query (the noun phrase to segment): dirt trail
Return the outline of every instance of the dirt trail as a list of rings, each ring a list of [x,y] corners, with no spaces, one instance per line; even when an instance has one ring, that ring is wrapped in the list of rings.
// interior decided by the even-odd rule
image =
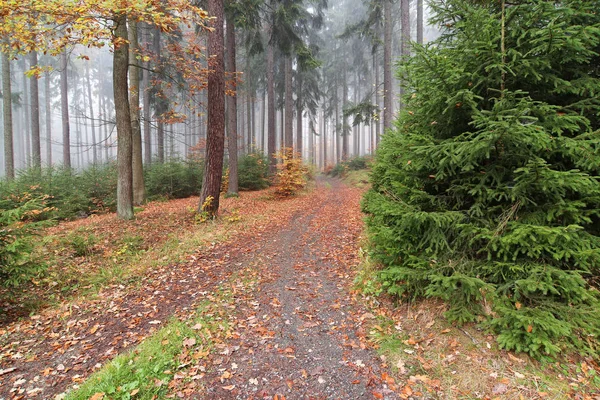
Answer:
[[[243,304],[236,311],[237,320],[247,322],[239,324],[239,338],[231,341],[231,348],[236,348],[204,376],[203,391],[191,397],[217,399],[260,399],[283,395],[288,399],[339,399],[398,398],[381,380],[380,359],[365,345],[362,321],[367,314],[350,295],[352,269],[356,262],[356,248],[362,228],[359,209],[360,191],[347,187],[336,180],[319,180],[315,191],[301,202],[290,203],[289,219],[268,224],[256,231],[201,251],[186,264],[158,270],[144,279],[135,291],[119,286],[105,289],[97,299],[82,302],[60,313],[39,316],[12,326],[10,340],[1,348],[0,361],[0,373],[0,399],[27,398],[52,398],[88,376],[104,362],[140,341],[173,315],[183,316],[242,265],[255,265],[261,277],[261,289],[254,294],[256,301]],[[236,366],[226,390],[219,379],[219,366]],[[257,331],[270,333],[261,336]]]

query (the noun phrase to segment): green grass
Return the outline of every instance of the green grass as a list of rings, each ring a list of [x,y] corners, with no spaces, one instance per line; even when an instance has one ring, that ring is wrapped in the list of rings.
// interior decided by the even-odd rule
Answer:
[[[369,175],[371,170],[363,169],[360,170],[351,170],[347,172],[343,179],[348,185],[360,188],[366,188],[370,186],[370,179]]]

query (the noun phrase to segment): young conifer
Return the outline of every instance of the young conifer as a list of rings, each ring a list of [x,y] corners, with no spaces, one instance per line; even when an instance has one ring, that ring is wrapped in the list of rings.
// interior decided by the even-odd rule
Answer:
[[[436,14],[435,21],[446,28],[441,38],[423,47],[415,46],[413,59],[405,60],[399,72],[405,85],[405,109],[381,144],[372,175],[373,186],[363,202],[375,257],[385,266],[379,275],[388,292],[403,298],[437,297],[449,302],[448,319],[460,322],[480,321],[497,332],[500,347],[537,356],[554,355],[567,349],[595,355],[600,331],[598,281],[600,263],[600,1],[582,0],[547,1],[543,0],[444,0],[431,3]]]

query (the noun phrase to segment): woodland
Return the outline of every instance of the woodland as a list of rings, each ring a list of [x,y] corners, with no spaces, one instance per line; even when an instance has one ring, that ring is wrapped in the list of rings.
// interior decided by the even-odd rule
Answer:
[[[0,189],[0,398],[111,399],[203,398],[260,399],[331,398],[354,399],[471,398],[592,399],[600,395],[600,278],[600,0],[214,0],[199,2],[184,0],[6,0],[0,4],[0,51],[2,55]]]

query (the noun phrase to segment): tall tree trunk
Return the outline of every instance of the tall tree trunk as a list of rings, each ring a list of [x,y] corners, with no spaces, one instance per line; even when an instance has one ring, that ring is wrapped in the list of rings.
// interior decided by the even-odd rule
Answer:
[[[143,62],[144,68],[142,72],[143,92],[142,99],[143,97],[143,124],[144,146],[144,162],[148,165],[150,165],[152,156],[151,151],[151,140],[150,117],[150,71],[149,73],[150,65],[150,61]],[[148,44],[150,40],[150,25],[145,23],[143,25],[144,39],[144,43]]]
[[[5,171],[6,178],[9,180],[13,180],[15,176],[14,154],[13,133],[12,110],[12,99],[10,63],[10,56],[6,53],[2,53],[2,83],[3,105],[3,117],[4,139],[4,149]]]
[[[61,54],[60,88],[61,104],[62,128],[63,152],[63,164],[65,168],[70,169],[71,167],[70,138],[69,110],[68,99],[68,76],[67,72],[68,64],[67,50],[65,49]]]
[[[102,95],[100,99],[102,104],[102,113],[104,117],[104,124],[103,122],[104,130],[104,146],[106,164],[110,162],[109,145],[109,128],[108,130],[109,121],[108,108],[106,102],[107,102],[105,96]]]
[[[295,152],[293,140],[293,99],[292,76],[293,72],[292,67],[292,55],[287,55],[284,60],[285,88],[285,111],[284,146]]]
[[[117,217],[128,221],[134,218],[133,203],[133,181],[132,158],[133,135],[129,100],[128,73],[129,53],[127,19],[125,14],[117,14],[114,21],[115,27],[114,31],[115,39],[119,44],[115,46],[113,58],[113,84],[117,133],[117,167],[118,171],[117,188]]]
[[[384,99],[383,122],[383,128],[387,129],[391,127],[393,112],[393,104],[392,100],[393,96],[392,85],[392,61],[391,57],[392,47],[392,7],[391,0],[384,0],[384,40],[383,44],[384,50],[384,86],[383,95]]]
[[[410,9],[409,0],[401,0],[400,4],[401,8],[401,56],[406,57],[410,55]],[[400,85],[400,103],[402,106],[402,97],[404,93],[403,85]]]
[[[208,0],[208,14],[213,17],[213,30],[208,36],[208,54],[212,62],[211,72],[208,76],[207,142],[205,168],[199,202],[198,212],[205,212],[212,217],[218,213],[223,164],[225,125],[225,100],[224,95],[225,91],[224,68],[224,34],[223,30],[224,14],[223,0]]]
[[[229,165],[228,196],[238,196],[238,137],[237,133],[238,129],[237,114],[237,84],[233,95],[227,96],[227,107],[228,129],[227,135],[228,143]],[[235,26],[233,22],[233,18],[228,18],[226,25],[226,36],[225,40],[227,49],[226,54],[227,58],[226,63],[227,70],[230,74],[231,79],[236,79],[236,54],[235,31]]]
[[[325,114],[325,111],[323,111],[323,128],[322,132],[323,150],[323,169],[326,170],[328,162],[327,156],[327,118]]]
[[[32,161],[33,168],[40,169],[41,167],[41,152],[40,129],[39,93],[38,76],[34,74],[30,79],[31,115]],[[30,67],[36,67],[38,63],[37,51],[32,51],[30,54]]]
[[[303,143],[303,133],[302,116],[303,112],[302,101],[302,80],[301,73],[298,67],[298,72],[296,82],[297,105],[296,110],[297,125],[296,130],[296,150],[302,159]]]
[[[419,44],[423,44],[423,0],[417,0],[417,43]]]
[[[379,66],[379,59],[377,56],[377,50],[373,54],[373,67],[375,71],[375,104],[379,110],[380,105],[379,86],[380,86],[379,71],[380,67]],[[381,123],[380,125],[381,118],[377,118],[375,122],[375,135],[373,143],[373,150],[377,147],[380,141]]]
[[[44,79],[44,89],[45,111],[45,120],[46,142],[46,161],[48,166],[52,166],[52,121],[51,110],[50,87],[50,73],[46,72]]]
[[[93,100],[91,88],[91,81],[90,76],[89,61],[86,65],[86,76],[87,94],[89,110],[90,116],[92,140],[92,154],[93,156],[92,161],[93,165],[98,165],[97,142],[95,123],[95,119],[93,105]]]
[[[132,143],[133,199],[134,205],[141,205],[145,200],[145,191],[143,171],[142,146],[142,142],[140,120],[140,79],[138,63],[138,35],[137,22],[131,21],[129,25],[128,35],[129,45],[129,58],[130,72],[129,76],[130,88],[129,92],[130,96],[129,100],[131,124],[132,128]]]
[[[348,83],[347,72],[346,57],[344,57],[343,81],[342,94],[342,117],[341,121],[342,125],[342,152],[341,157],[342,161],[346,161],[348,159],[349,149],[349,130],[347,127],[347,117],[343,110],[347,108],[348,92]]]
[[[267,130],[268,142],[267,149],[269,160],[270,169],[271,173],[274,173],[276,169],[275,147],[276,147],[275,101],[274,84],[274,51],[273,44],[269,41],[267,48],[267,85],[268,105],[267,110],[268,117]],[[271,32],[272,27],[269,27],[269,37]]]
[[[163,106],[165,99],[158,95],[158,97],[155,109],[157,122],[157,145],[158,163],[164,163],[165,156],[164,135],[164,124],[162,120],[162,114],[166,111]],[[157,70],[162,70],[161,61],[161,35],[160,28],[156,28],[154,31],[153,45],[155,54],[157,58],[157,62],[159,66]],[[156,77],[157,82],[154,84],[160,85],[159,81],[160,76]],[[157,75],[161,75],[158,72]]]
[[[24,130],[21,131],[24,138],[24,158],[26,161],[26,167],[31,168],[32,155],[31,150],[31,122],[30,109],[26,106],[31,104],[27,78],[26,74],[27,68],[27,64],[26,57],[21,58],[22,73],[22,97],[23,107],[21,107],[22,115],[22,121],[24,121]]]

